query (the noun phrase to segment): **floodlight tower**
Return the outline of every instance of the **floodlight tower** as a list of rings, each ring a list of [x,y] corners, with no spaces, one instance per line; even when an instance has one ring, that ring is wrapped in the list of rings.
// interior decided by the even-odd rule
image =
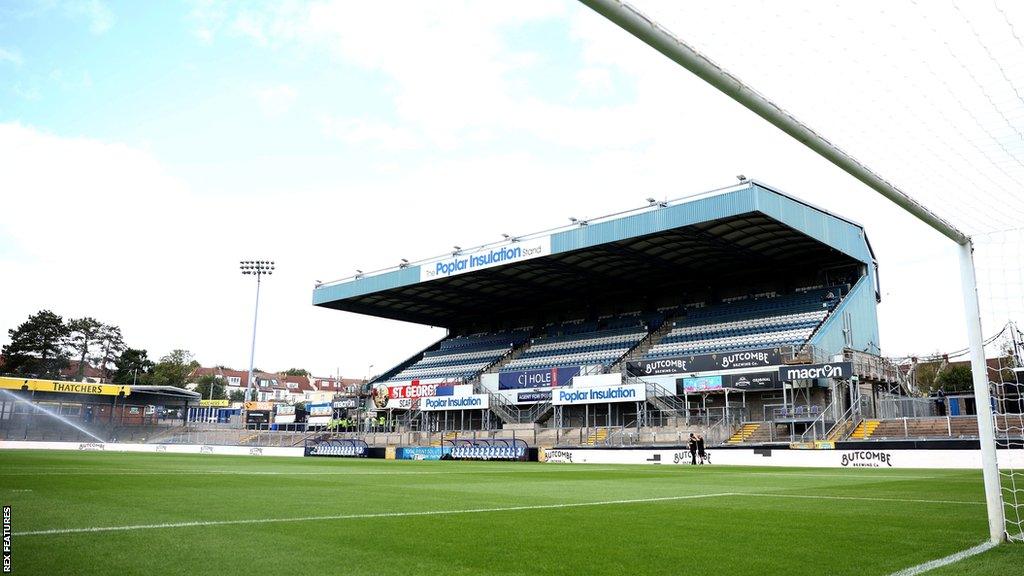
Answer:
[[[260,260],[258,261],[240,261],[240,268],[243,275],[255,275],[257,282],[256,298],[249,367],[247,384],[243,398],[243,402],[249,400],[249,391],[253,384],[253,378],[254,356],[259,304],[259,299],[261,279],[263,275],[272,275],[275,267],[274,261],[268,261]]]

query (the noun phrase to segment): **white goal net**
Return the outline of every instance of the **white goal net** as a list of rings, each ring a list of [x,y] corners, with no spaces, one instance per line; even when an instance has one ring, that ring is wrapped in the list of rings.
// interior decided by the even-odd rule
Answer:
[[[863,2],[729,1],[699,3],[670,0],[633,0],[628,5],[733,75],[973,239],[983,335],[1001,334],[985,347],[991,390],[1006,538],[1024,540],[1024,465],[1022,406],[1020,326],[1024,326],[1024,3],[1007,0],[962,1],[868,0]],[[956,312],[945,316],[961,330],[964,319]]]

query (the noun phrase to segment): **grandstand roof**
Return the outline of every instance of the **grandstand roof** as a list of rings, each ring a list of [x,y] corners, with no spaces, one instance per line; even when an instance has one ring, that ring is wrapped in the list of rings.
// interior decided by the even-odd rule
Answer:
[[[677,298],[688,293],[745,285],[831,267],[862,263],[872,275],[874,258],[862,226],[753,180],[728,188],[641,208],[549,231],[413,262],[407,265],[317,286],[313,293],[313,305],[382,317],[455,329],[475,326],[484,315],[493,323],[527,323],[551,313],[618,306],[620,312],[654,306],[668,293]],[[446,267],[457,260],[476,257],[485,263],[473,271],[459,270],[448,275]],[[539,248],[539,256],[531,257],[525,254]],[[511,252],[520,246],[527,252]]]

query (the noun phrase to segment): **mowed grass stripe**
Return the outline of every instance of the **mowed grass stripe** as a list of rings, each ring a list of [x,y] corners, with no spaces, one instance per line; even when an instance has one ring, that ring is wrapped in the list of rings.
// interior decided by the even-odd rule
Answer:
[[[584,502],[528,505],[501,507],[401,512],[385,512],[282,518],[268,518],[182,522],[70,528],[59,528],[19,532],[16,536],[30,536],[122,531],[253,524],[383,518],[503,512],[615,505],[639,504],[723,497],[797,498],[801,499],[933,504],[984,505],[985,502],[897,498],[855,497],[820,495],[803,495],[779,493],[760,493],[725,492],[720,493]]]
[[[378,576],[451,575],[544,576],[717,573],[723,576],[785,572],[790,575],[885,576],[973,546],[986,536],[981,474],[975,471],[849,470],[667,466],[551,465],[530,463],[430,462],[195,455],[87,453],[21,453],[0,450],[0,472],[66,471],[148,472],[144,475],[0,476],[0,496],[13,507],[17,574],[100,576],[115,573],[169,576],[210,573],[226,576],[277,573],[301,576],[340,572]],[[78,529],[83,527],[122,528],[115,531],[22,536],[26,532]],[[132,530],[133,526],[210,523],[210,527]],[[275,472],[271,474],[204,474],[208,472]],[[654,501],[603,505],[592,503],[630,500]],[[511,508],[521,511],[468,512]],[[380,516],[412,512],[418,516]],[[352,519],[318,520],[338,515]]]
[[[464,514],[488,513],[533,510],[556,509],[599,506],[635,504],[688,500],[731,496],[735,493],[718,493],[714,494],[701,494],[665,497],[566,503],[452,510],[417,511],[411,512],[389,512],[285,518],[271,518],[240,520],[182,522],[156,524],[40,530],[14,533],[17,536],[59,535],[66,534],[142,530],[252,524],[288,523],[356,519],[388,518]]]

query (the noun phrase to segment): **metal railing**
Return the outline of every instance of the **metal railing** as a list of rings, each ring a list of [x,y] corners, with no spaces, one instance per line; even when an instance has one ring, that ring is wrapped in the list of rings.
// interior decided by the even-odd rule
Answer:
[[[880,419],[891,419],[908,417],[913,418],[938,416],[938,403],[936,398],[928,398],[897,396],[885,396],[879,399],[877,415]]]
[[[820,411],[818,416],[810,423],[808,427],[801,435],[799,439],[801,442],[805,442],[818,440],[822,440],[826,438],[826,428],[828,420],[834,417],[834,412],[836,405],[834,401]],[[794,412],[792,415],[796,415]]]
[[[824,440],[835,441],[845,440],[847,436],[855,430],[861,419],[860,407],[856,405],[846,410],[834,424],[825,434]]]
[[[963,416],[951,416],[947,415],[938,417],[923,417],[917,418],[907,417],[887,419],[873,419],[879,422],[879,426],[872,434],[869,441],[897,439],[960,438],[973,439],[978,437],[977,422],[977,417],[973,415]],[[896,434],[891,430],[895,422]]]

